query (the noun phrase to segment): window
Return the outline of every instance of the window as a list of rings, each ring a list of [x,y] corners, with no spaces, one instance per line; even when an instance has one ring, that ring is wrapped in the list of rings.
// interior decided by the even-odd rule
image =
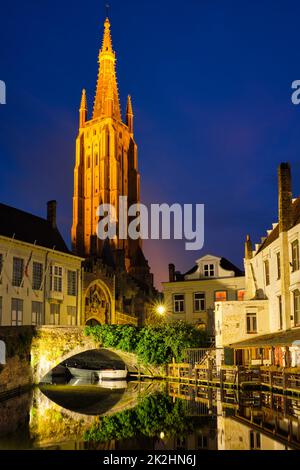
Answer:
[[[11,305],[11,325],[14,326],[19,326],[23,324],[23,300],[19,299],[14,299],[13,297]]]
[[[95,157],[95,166],[99,165],[98,164],[98,155],[96,152]]]
[[[87,159],[87,169],[91,168],[90,167],[90,156],[88,156]]]
[[[245,290],[244,289],[240,289],[238,290],[237,291],[237,300],[239,301],[243,301],[244,299],[245,294]]]
[[[282,297],[280,296],[278,296],[278,303],[279,319],[279,329],[281,330],[283,329],[283,325],[282,308]]]
[[[60,304],[52,303],[50,305],[50,324],[55,325],[59,325],[60,323]]]
[[[269,261],[267,260],[265,261],[264,261],[265,277],[265,282],[267,286],[270,284],[270,278],[269,265]]]
[[[174,294],[174,313],[180,313],[184,312],[184,294]]]
[[[213,277],[214,275],[214,265],[212,264],[205,264],[203,268],[204,273],[204,277]]]
[[[2,297],[0,297],[0,327],[2,324]]]
[[[32,325],[37,325],[35,326],[41,325],[44,323],[43,320],[43,303],[41,302],[36,301],[32,301]]]
[[[72,296],[76,296],[76,271],[74,271],[68,270],[68,295]]]
[[[292,261],[292,270],[293,272],[299,270],[299,244],[298,240],[296,240],[291,243]]]
[[[60,266],[55,265],[51,266],[51,275],[50,279],[51,285],[51,291],[58,292],[62,292],[62,267]]]
[[[24,260],[23,259],[14,257],[13,260],[13,267],[12,284],[13,286],[20,287],[23,279],[24,264]]]
[[[257,322],[256,313],[251,312],[246,314],[247,332],[249,334],[253,333],[257,333]]]
[[[43,270],[43,266],[41,263],[37,262],[33,262],[32,281],[32,289],[35,290],[40,290],[42,284]]]
[[[294,320],[295,326],[299,326],[300,324],[300,292],[297,288],[293,293],[294,307]]]
[[[280,257],[280,252],[278,252],[276,253],[277,267],[277,279],[279,280],[281,277],[281,272]]]
[[[67,306],[68,321],[68,325],[76,325],[76,307],[74,306]]]
[[[205,309],[205,293],[197,292],[198,293],[194,293],[194,312],[198,312],[206,310]]]
[[[250,432],[250,450],[257,450],[261,449],[261,440],[260,433],[252,430]]]
[[[219,302],[226,301],[227,299],[227,291],[216,291],[215,294],[215,302]]]
[[[3,261],[3,256],[4,255],[0,254],[0,285],[2,282],[2,277]]]

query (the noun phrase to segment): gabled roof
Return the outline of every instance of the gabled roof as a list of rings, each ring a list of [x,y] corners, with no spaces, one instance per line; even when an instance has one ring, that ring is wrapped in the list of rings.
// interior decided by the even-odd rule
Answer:
[[[51,249],[69,254],[71,253],[64,241],[58,230],[53,228],[50,223],[45,219],[7,205],[0,203],[0,235],[10,238],[14,237],[17,240],[32,244],[36,243],[36,245]]]
[[[279,224],[277,224],[277,225],[266,238],[259,248],[256,254],[257,254],[267,247],[279,237]],[[300,197],[299,197],[293,202],[292,207],[292,224],[291,228],[295,226],[300,223]]]
[[[234,272],[235,276],[244,276],[244,271],[241,270],[224,257],[220,258],[213,256],[216,258],[220,259],[220,265],[223,269]],[[190,270],[183,274],[183,276],[189,275],[192,274],[197,271],[198,267],[198,265],[194,265]],[[202,259],[206,257],[201,258]]]
[[[222,257],[220,262],[220,266],[224,269],[230,271],[234,271],[236,277],[237,276],[244,276],[245,273],[233,264],[228,260],[227,259]]]

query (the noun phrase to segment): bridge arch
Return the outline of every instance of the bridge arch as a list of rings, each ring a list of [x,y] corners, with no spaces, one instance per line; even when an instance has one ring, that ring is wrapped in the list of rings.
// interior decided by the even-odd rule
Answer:
[[[136,355],[132,353],[128,353],[110,348],[101,348],[101,344],[97,343],[91,336],[84,336],[84,327],[58,327],[42,326],[37,329],[37,335],[32,339],[31,354],[31,364],[33,371],[33,377],[34,383],[40,383],[43,377],[51,371],[55,367],[61,363],[80,353],[95,349],[100,349],[110,351],[117,355],[120,360],[125,364],[129,372],[139,372],[142,374],[154,376],[163,376],[164,372],[159,368],[152,366],[147,366],[139,363]]]

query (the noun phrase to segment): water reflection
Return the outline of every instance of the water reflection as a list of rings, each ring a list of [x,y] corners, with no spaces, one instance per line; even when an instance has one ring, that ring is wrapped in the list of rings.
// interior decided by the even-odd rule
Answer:
[[[92,384],[79,379],[72,379],[66,384],[44,384],[29,393],[0,403],[0,448],[22,449],[27,448],[70,449],[142,449],[149,450],[158,449],[175,450],[271,450],[300,449],[300,402],[295,399],[273,394],[269,392],[252,392],[239,393],[232,391],[223,392],[202,387],[168,382],[151,381],[147,382],[125,381]]]

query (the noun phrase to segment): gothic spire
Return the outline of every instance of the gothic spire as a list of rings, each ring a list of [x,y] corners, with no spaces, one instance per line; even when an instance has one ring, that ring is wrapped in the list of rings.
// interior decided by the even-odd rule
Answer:
[[[112,95],[112,116],[114,119],[121,120],[121,116],[119,100],[118,89],[116,74],[116,58],[115,53],[113,50],[110,29],[110,23],[107,17],[104,23],[104,33],[103,35],[102,46],[99,53],[99,69],[93,113],[93,119],[106,116],[107,107],[105,103],[107,99],[107,94]]]
[[[82,93],[80,107],[79,111],[80,121],[80,127],[83,127],[86,121],[87,115],[87,107],[86,90],[84,89],[83,88]]]
[[[126,124],[128,127],[130,133],[133,133],[133,116],[134,118],[132,107],[131,97],[129,94],[127,99],[126,118]]]

